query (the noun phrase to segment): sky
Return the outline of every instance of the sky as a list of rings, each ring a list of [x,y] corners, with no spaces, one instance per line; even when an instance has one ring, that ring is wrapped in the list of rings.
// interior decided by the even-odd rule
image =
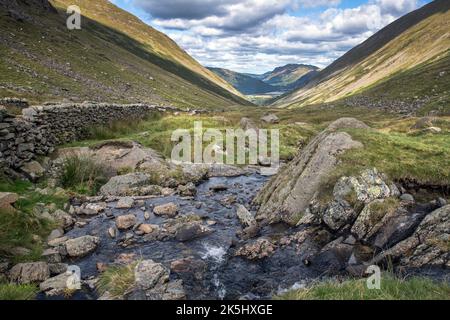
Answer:
[[[202,64],[206,66],[225,68],[239,72],[261,74],[283,65],[291,63],[310,64],[323,68],[391,22],[431,1],[428,0],[109,0],[118,6],[132,13],[148,24],[171,37],[185,50]]]

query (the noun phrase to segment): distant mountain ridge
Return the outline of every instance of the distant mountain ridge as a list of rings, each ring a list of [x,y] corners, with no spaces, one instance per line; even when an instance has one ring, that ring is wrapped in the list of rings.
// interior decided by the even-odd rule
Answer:
[[[231,84],[238,90],[244,94],[248,95],[263,94],[274,92],[285,92],[293,90],[304,84],[317,74],[319,68],[314,66],[301,64],[289,64],[284,66],[275,68],[274,70],[261,74],[252,74],[235,72],[227,69],[210,67],[209,69]]]
[[[277,99],[274,103],[279,106],[289,106],[294,107],[329,102],[358,95],[368,94],[372,98],[385,101],[399,99],[411,99],[415,97],[425,100],[433,100],[433,93],[436,88],[442,88],[441,95],[438,99],[448,99],[450,84],[448,86],[450,62],[450,0],[436,0],[400,18],[381,30],[361,44],[357,46],[306,82],[296,90]],[[440,69],[436,70],[437,65]]]

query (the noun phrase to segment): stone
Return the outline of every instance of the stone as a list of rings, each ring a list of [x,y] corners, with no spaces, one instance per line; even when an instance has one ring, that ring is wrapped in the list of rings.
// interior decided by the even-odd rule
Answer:
[[[112,227],[108,228],[108,233],[110,237],[114,239],[115,237],[116,239],[117,233],[117,229]]]
[[[343,200],[333,200],[327,208],[324,213],[322,218],[325,224],[333,230],[336,231],[340,229],[355,218],[356,218],[357,214],[354,209],[347,201]]]
[[[240,127],[244,130],[246,131],[250,129],[255,130],[259,130],[256,125],[251,119],[245,117],[240,120]]]
[[[129,209],[133,207],[134,205],[134,199],[130,197],[123,197],[125,198],[120,198],[116,206],[117,209]]]
[[[107,204],[104,202],[100,203],[92,203],[86,204],[84,208],[81,210],[81,214],[90,216],[93,215],[97,215],[100,213],[105,211],[107,207]]]
[[[243,257],[249,260],[259,260],[264,258],[269,257],[273,254],[276,248],[269,240],[265,239],[259,239],[251,243],[247,244],[242,247],[238,249],[235,255]]]
[[[436,122],[437,118],[433,117],[425,117],[418,119],[415,124],[410,128],[414,130],[425,129],[431,127],[433,127],[434,123]]]
[[[18,194],[9,192],[0,192],[0,210],[11,211],[9,212],[15,211],[15,208],[13,207],[14,203],[18,201],[19,197]]]
[[[47,239],[47,241],[51,241],[62,237],[64,236],[64,231],[61,229],[53,229]]]
[[[237,208],[237,216],[240,222],[244,227],[248,227],[254,224],[256,224],[256,221],[252,214],[245,208],[246,207],[238,203]]]
[[[262,121],[269,124],[275,124],[279,123],[279,119],[276,115],[272,114],[268,114],[270,115],[267,115],[261,118],[261,122]]]
[[[142,232],[144,234],[150,234],[158,230],[159,230],[159,226],[155,225],[147,224],[141,224],[138,228],[138,230]]]
[[[62,210],[56,210],[52,215],[55,221],[59,223],[65,230],[69,229],[74,225],[76,220],[69,214],[66,212]]]
[[[193,223],[188,223],[182,226],[177,230],[175,238],[179,241],[182,242],[187,242],[208,235],[212,233],[212,230],[198,222],[191,222]]]
[[[171,272],[180,274],[191,275],[197,280],[202,280],[207,269],[207,265],[204,261],[196,259],[192,257],[188,257],[171,262],[170,268]]]
[[[353,140],[351,136],[344,132],[334,132],[338,129],[368,127],[356,119],[341,119],[333,123],[324,131],[317,136],[296,156],[294,160],[282,169],[276,176],[272,178],[258,194],[253,202],[260,207],[256,218],[259,220],[266,220],[271,223],[284,222],[293,225],[297,224],[299,214],[304,214],[313,198],[319,190],[324,180],[334,169],[338,162],[338,156],[347,150],[364,147],[361,143]]]
[[[142,173],[133,173],[125,175],[117,176],[110,179],[106,185],[102,186],[100,190],[100,194],[106,196],[126,196],[133,195],[133,191],[135,191],[135,188],[145,187],[151,184],[151,178],[149,175]]]
[[[31,161],[26,163],[21,167],[21,171],[32,181],[36,181],[43,177],[45,173],[45,170],[38,161]]]
[[[137,223],[137,219],[135,215],[131,214],[127,215],[119,216],[116,218],[116,227],[120,230],[126,230],[131,228]]]
[[[45,250],[42,255],[42,259],[49,263],[49,264],[60,263],[62,259],[61,258],[60,252],[56,249],[52,248]]]
[[[174,203],[167,203],[167,204],[156,206],[153,210],[154,214],[158,216],[164,216],[172,218],[178,215],[179,207]]]
[[[54,239],[48,241],[47,243],[49,247],[57,247],[64,243],[68,240],[69,240],[68,237],[62,237]]]
[[[442,132],[442,129],[438,127],[428,127],[430,128],[423,129],[422,132],[425,133],[434,134],[438,134]]]
[[[50,273],[52,276],[55,275],[59,275],[63,273],[67,272],[69,265],[65,263],[50,263],[49,266]]]
[[[62,295],[67,291],[70,283],[71,285],[71,281],[73,278],[73,276],[71,272],[67,271],[65,272],[60,274],[54,277],[48,279],[40,284],[39,289],[40,287],[40,291],[46,293],[47,296],[51,296]],[[72,285],[71,289],[75,288]]]
[[[404,201],[405,202],[411,203],[415,203],[415,201],[414,197],[410,194],[404,194],[400,196],[400,200]]]
[[[72,239],[65,242],[65,248],[69,257],[78,258],[83,257],[89,254],[95,250],[100,242],[100,238],[93,236],[83,236],[78,238]]]
[[[147,211],[145,212],[144,213],[144,218],[145,220],[149,220],[151,217],[151,213]]]
[[[183,185],[178,186],[178,192],[181,196],[186,197],[193,197],[197,194],[197,190],[195,185],[192,183],[188,183],[188,184],[183,186]]]
[[[400,265],[410,268],[438,267],[443,268],[449,263],[448,251],[449,253],[448,244],[450,240],[450,204],[434,211],[426,216],[415,231],[412,236],[398,243],[393,247],[382,252],[371,261],[370,264],[376,264],[388,259],[400,259]]]
[[[143,260],[137,264],[134,271],[135,277],[135,285],[137,288],[145,291],[153,288],[159,284],[160,285],[165,283],[169,281],[169,277],[170,271],[165,267],[162,264],[156,263],[152,260]]]
[[[43,262],[36,262],[32,263],[21,263],[16,265],[11,269],[9,273],[9,277],[11,281],[20,284],[28,284],[40,282],[44,281],[50,277],[50,273],[49,268],[47,263]]]

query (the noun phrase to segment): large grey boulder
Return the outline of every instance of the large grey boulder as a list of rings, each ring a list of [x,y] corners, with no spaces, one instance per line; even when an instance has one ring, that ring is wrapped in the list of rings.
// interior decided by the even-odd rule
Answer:
[[[450,268],[450,251],[449,247],[450,239],[450,204],[427,215],[423,220],[413,235],[397,244],[390,249],[383,252],[374,259],[371,263],[377,263],[388,258],[395,260],[400,260],[400,265],[412,268],[419,268],[429,266]]]
[[[16,265],[10,270],[9,275],[10,280],[16,283],[21,284],[28,284],[33,283],[40,282],[44,281],[50,277],[50,273],[49,268],[47,263],[43,262],[35,262],[33,263],[21,263]]]
[[[298,216],[304,214],[314,196],[320,188],[323,181],[333,170],[336,166],[338,162],[338,156],[347,150],[364,147],[361,143],[353,140],[351,136],[344,132],[337,132],[336,130],[347,128],[368,128],[365,124],[355,119],[346,119],[337,120],[333,123],[323,132],[316,137],[297,155],[295,159],[267,184],[257,196],[254,203],[261,206],[257,214],[257,218],[261,220],[267,220],[272,223],[282,221],[290,224],[294,224],[298,222]]]

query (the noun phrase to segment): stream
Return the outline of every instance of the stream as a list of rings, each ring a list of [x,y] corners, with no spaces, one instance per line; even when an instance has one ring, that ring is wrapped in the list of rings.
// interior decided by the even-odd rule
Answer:
[[[181,242],[174,239],[166,241],[146,241],[145,237],[135,236],[135,243],[128,247],[123,247],[118,243],[132,231],[122,232],[113,240],[108,234],[108,228],[113,227],[117,216],[133,213],[137,216],[139,222],[160,225],[168,219],[151,215],[150,220],[145,220],[143,208],[136,208],[121,210],[115,208],[116,202],[109,203],[105,212],[94,218],[83,228],[76,228],[66,234],[70,239],[86,235],[100,236],[101,242],[96,251],[85,258],[67,262],[80,267],[82,280],[98,277],[97,263],[111,264],[121,255],[131,255],[139,259],[151,259],[168,267],[176,260],[188,258],[194,261],[193,272],[171,273],[171,278],[183,280],[184,288],[188,299],[259,299],[270,298],[283,290],[301,285],[302,281],[315,278],[317,274],[307,268],[296,253],[295,248],[286,247],[278,250],[269,258],[253,261],[234,256],[234,247],[241,244],[236,236],[241,226],[236,214],[236,204],[225,205],[220,202],[227,197],[234,196],[237,202],[249,208],[253,198],[268,178],[255,173],[251,175],[230,178],[226,177],[212,178],[197,187],[197,195],[192,199],[175,196],[160,197],[146,200],[145,206],[150,213],[152,207],[171,202],[178,204],[180,211],[179,215],[197,215],[208,221],[216,221],[215,225],[209,227],[215,231],[204,237],[185,242]],[[262,230],[262,235],[277,237],[289,231],[286,226],[278,225]],[[99,297],[94,289],[85,288],[72,297],[72,299],[95,299]],[[218,185],[227,185],[228,191],[214,192],[209,189]]]

